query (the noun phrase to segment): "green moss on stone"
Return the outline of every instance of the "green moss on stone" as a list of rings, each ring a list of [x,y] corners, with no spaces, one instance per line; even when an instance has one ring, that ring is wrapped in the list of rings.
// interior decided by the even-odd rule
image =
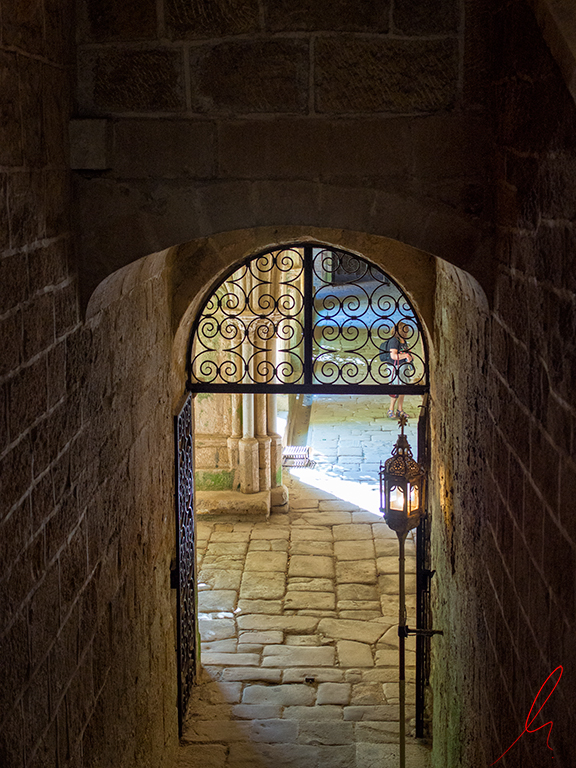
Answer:
[[[234,472],[229,470],[207,471],[202,470],[195,473],[195,484],[196,490],[203,491],[220,491],[229,490],[233,489]]]

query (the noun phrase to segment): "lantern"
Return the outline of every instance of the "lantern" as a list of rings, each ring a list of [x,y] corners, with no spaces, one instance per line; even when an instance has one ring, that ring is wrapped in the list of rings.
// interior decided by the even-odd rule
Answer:
[[[424,512],[424,487],[425,471],[413,458],[412,451],[403,430],[408,420],[402,415],[399,420],[401,432],[390,456],[380,470],[380,508],[384,515],[387,524],[399,536],[406,536],[410,530],[417,527]]]

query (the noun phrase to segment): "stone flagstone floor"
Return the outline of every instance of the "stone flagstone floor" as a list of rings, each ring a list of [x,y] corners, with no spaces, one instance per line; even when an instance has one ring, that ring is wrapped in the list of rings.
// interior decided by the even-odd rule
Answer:
[[[269,521],[228,520],[219,515],[198,522],[199,604],[203,671],[191,702],[179,754],[179,768],[385,768],[398,765],[397,540],[381,518],[288,475],[291,503],[290,514],[272,516]],[[406,754],[408,768],[427,768],[429,755],[425,746],[409,737]],[[407,718],[414,715],[414,639],[409,637],[407,659]],[[408,541],[407,588],[413,593],[415,564],[413,541]],[[414,596],[408,598],[409,620],[413,614]]]

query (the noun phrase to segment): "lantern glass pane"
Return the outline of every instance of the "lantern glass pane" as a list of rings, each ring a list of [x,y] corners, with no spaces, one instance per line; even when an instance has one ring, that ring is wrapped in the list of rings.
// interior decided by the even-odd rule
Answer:
[[[393,510],[404,511],[404,492],[402,488],[398,486],[392,486],[390,490],[389,497],[389,508]]]
[[[409,502],[410,512],[414,511],[414,510],[418,509],[419,505],[419,490],[418,486],[410,485],[409,488]]]

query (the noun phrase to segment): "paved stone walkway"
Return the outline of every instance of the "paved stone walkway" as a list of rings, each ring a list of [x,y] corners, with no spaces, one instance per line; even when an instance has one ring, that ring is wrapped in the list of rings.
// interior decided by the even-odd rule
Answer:
[[[292,508],[287,515],[274,515],[267,521],[202,516],[197,525],[200,630],[202,639],[202,674],[193,696],[179,754],[179,768],[390,768],[398,766],[398,543],[380,516],[322,489],[333,472],[332,481],[357,479],[351,474],[368,472],[367,461],[346,464],[347,441],[364,448],[381,442],[388,454],[397,435],[396,421],[381,421],[379,403],[354,402],[342,397],[314,401],[309,438],[320,462],[315,472],[306,469],[306,482],[286,472]],[[414,638],[409,638],[407,657],[408,732],[412,731],[414,710]],[[413,626],[415,579],[414,541],[407,541],[408,616]],[[407,749],[407,768],[428,768],[429,751],[410,736]],[[333,420],[345,421],[339,430],[341,437],[330,429]],[[374,485],[377,474],[364,479],[365,484]],[[321,452],[335,441],[336,450]]]

